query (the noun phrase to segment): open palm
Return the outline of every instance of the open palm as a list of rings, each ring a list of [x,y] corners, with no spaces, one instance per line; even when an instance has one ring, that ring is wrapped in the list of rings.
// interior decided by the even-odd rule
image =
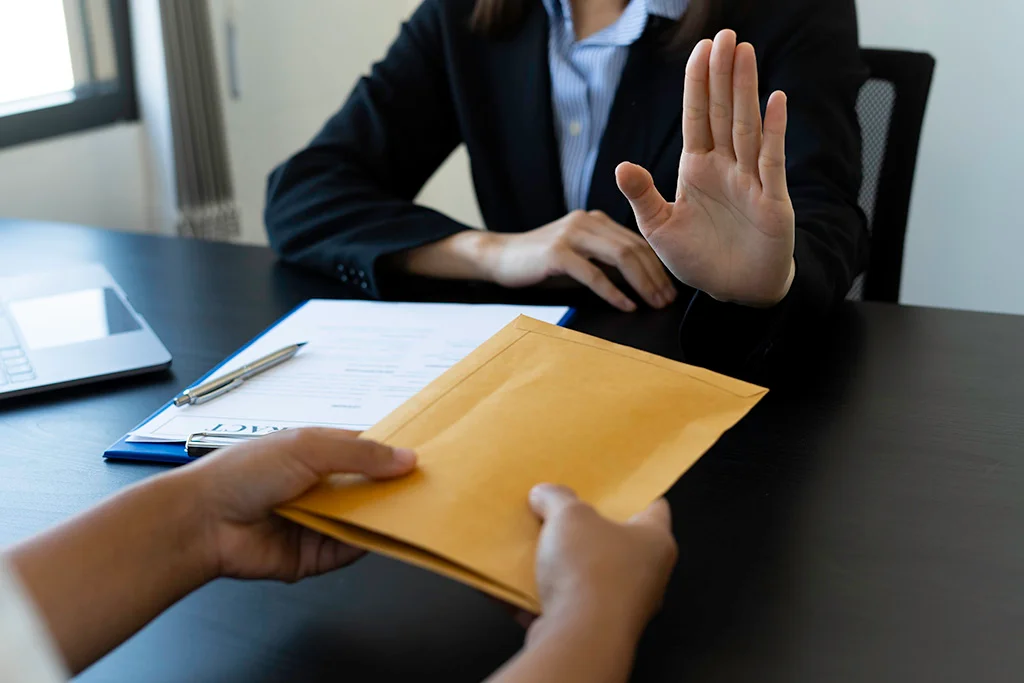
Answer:
[[[720,300],[755,306],[771,306],[782,300],[788,292],[795,274],[794,251],[795,217],[787,186],[785,165],[786,99],[782,92],[773,93],[767,105],[763,129],[759,105],[756,56],[751,44],[736,45],[736,33],[726,30],[696,46],[687,65],[683,118],[684,151],[681,157],[676,201],[670,204],[658,192],[649,173],[638,165],[622,164],[617,171],[618,185],[632,206],[641,232],[668,268],[678,279]]]

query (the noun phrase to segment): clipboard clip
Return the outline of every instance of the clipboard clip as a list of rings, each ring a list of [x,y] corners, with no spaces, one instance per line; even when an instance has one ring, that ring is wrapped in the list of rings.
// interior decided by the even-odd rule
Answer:
[[[199,432],[189,436],[185,445],[186,454],[191,459],[197,459],[203,456],[208,455],[218,450],[253,441],[262,438],[265,434],[230,434],[207,432]]]

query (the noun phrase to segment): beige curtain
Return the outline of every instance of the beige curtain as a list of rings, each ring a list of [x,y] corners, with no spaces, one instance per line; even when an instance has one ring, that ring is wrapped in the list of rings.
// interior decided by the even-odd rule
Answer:
[[[206,0],[159,0],[166,58],[179,215],[178,228],[179,235],[214,240],[229,240],[240,234],[239,216],[235,200],[226,139],[224,118],[218,83],[209,8]]]

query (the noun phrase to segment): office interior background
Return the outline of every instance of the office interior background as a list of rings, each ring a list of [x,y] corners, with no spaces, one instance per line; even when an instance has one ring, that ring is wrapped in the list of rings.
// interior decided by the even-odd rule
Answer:
[[[966,5],[948,0],[858,0],[862,45],[928,51],[938,62],[925,122],[906,244],[901,301],[908,304],[1024,314],[1024,270],[1018,265],[1024,237],[1018,226],[1024,171],[1016,161],[1024,146],[1024,129],[1018,124],[1024,107],[1024,81],[1016,70],[1017,28],[1024,24],[1024,6],[1005,0],[982,0]],[[239,241],[265,244],[262,218],[266,177],[273,166],[304,145],[343,101],[358,77],[381,57],[418,0],[208,0],[231,177],[240,217]],[[176,215],[172,164],[163,99],[166,93],[155,0],[130,0],[131,20],[140,119],[0,149],[0,213],[7,217],[57,220],[139,232],[176,234]],[[460,149],[424,190],[420,200],[474,226],[480,224],[464,152]],[[46,59],[16,60],[0,58],[0,83],[16,72],[46,78]],[[62,0],[0,0],[0,7],[31,3],[41,13],[35,29],[44,33]],[[15,44],[0,24],[0,43]],[[42,51],[48,43],[40,38],[33,43]],[[0,129],[5,123],[0,92]]]

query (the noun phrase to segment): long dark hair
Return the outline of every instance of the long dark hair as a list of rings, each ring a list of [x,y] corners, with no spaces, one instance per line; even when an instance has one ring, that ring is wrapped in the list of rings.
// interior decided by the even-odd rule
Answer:
[[[477,0],[470,22],[471,28],[478,34],[493,38],[505,38],[511,36],[520,27],[530,5],[540,0]],[[667,31],[666,38],[667,47],[671,50],[681,50],[704,36],[712,24],[717,3],[713,0],[690,0],[684,16]]]

